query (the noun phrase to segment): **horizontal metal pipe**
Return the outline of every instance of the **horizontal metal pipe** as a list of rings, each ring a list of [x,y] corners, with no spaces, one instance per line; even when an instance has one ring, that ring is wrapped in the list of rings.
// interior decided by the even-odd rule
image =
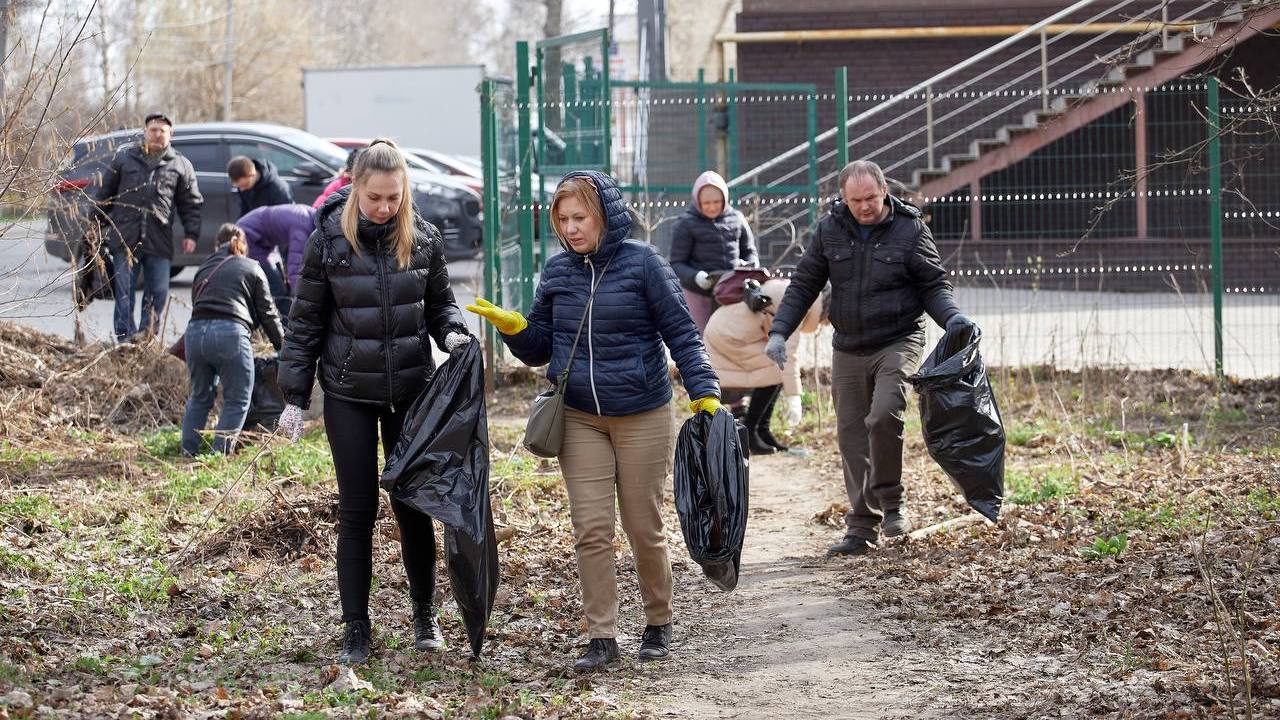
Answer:
[[[989,25],[985,26],[953,26],[812,30],[770,31],[722,33],[715,37],[716,42],[757,43],[800,42],[969,37],[998,37],[1014,35],[1027,29],[1029,25]],[[1075,24],[1050,24],[1042,28],[1047,35],[1069,32],[1075,34],[1099,34],[1112,32],[1143,33],[1165,29],[1182,31],[1211,20],[1164,23],[1156,21],[1142,22]]]

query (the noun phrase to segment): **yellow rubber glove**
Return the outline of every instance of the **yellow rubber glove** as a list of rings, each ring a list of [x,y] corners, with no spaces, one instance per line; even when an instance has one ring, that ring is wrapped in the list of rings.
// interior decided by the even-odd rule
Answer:
[[[703,411],[713,415],[721,408],[720,400],[714,396],[708,396],[692,401],[689,406],[691,412],[695,413]]]
[[[493,304],[482,298],[477,297],[474,304],[466,305],[467,310],[479,315],[490,323],[503,335],[514,335],[520,333],[528,326],[528,322],[519,312],[506,310]]]

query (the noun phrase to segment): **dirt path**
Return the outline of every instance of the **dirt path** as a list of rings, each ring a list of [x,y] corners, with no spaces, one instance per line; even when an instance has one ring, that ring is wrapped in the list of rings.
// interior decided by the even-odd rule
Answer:
[[[721,593],[701,577],[700,569],[679,550],[672,555],[685,561],[677,570],[677,611],[680,616],[673,659],[654,675],[652,690],[637,698],[641,707],[659,717],[700,718],[880,718],[931,717],[923,707],[930,692],[928,677],[937,666],[927,653],[894,640],[892,627],[884,627],[858,588],[850,586],[848,570],[857,560],[827,560],[825,550],[839,535],[838,531],[813,524],[812,517],[832,501],[832,485],[817,478],[804,460],[783,455],[753,459],[750,516],[738,587],[732,593]]]

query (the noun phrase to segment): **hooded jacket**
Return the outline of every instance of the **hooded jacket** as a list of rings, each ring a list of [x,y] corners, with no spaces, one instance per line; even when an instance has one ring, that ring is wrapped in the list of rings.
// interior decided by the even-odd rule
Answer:
[[[262,207],[294,203],[292,192],[287,182],[280,177],[274,164],[267,160],[253,159],[252,163],[260,176],[254,186],[247,190],[238,192],[240,203],[240,213],[242,217],[255,209]]]
[[[527,318],[528,326],[518,334],[501,336],[516,357],[530,366],[549,364],[547,376],[554,384],[564,372],[580,321],[587,316],[569,373],[565,401],[573,409],[596,415],[625,416],[656,408],[671,401],[672,391],[663,343],[669,350],[691,398],[719,396],[719,385],[672,268],[651,245],[628,238],[632,219],[614,179],[602,173],[585,171],[570,173],[563,178],[586,177],[594,183],[606,214],[606,232],[595,250],[585,255],[569,249],[547,260]],[[599,283],[589,314],[587,303],[592,283]]]
[[[694,181],[692,205],[681,214],[673,226],[671,247],[669,255],[670,263],[684,288],[702,295],[710,296],[713,290],[700,288],[694,279],[699,271],[718,272],[745,266],[758,265],[758,254],[753,234],[744,215],[728,205],[728,188],[722,177],[713,171],[706,171]],[[713,219],[702,215],[698,205],[698,192],[707,185],[719,189],[725,200],[725,205],[719,216]]]
[[[315,226],[316,210],[304,204],[285,204],[258,208],[243,216],[236,223],[245,233],[249,244],[248,256],[267,268],[271,251],[279,249],[286,262],[286,271],[289,287],[296,287],[297,278],[301,268],[307,241]]]
[[[794,395],[800,393],[800,372],[796,354],[799,344],[799,333],[792,334],[787,342],[788,360],[783,370],[764,353],[775,312],[783,300],[789,281],[784,279],[770,279],[760,289],[774,301],[761,312],[753,312],[744,301],[718,307],[711,316],[704,330],[703,337],[713,367],[723,388],[743,389],[765,387],[782,384],[786,395]],[[818,330],[821,313],[821,302],[813,302],[798,329],[802,333],[812,333]]]
[[[237,321],[252,331],[256,325],[263,329],[275,349],[280,350],[284,339],[278,311],[271,297],[266,277],[258,263],[246,257],[229,257],[229,250],[224,247],[208,257],[198,269],[192,284],[194,296],[191,319],[228,319]]]
[[[873,352],[915,333],[924,332],[923,312],[927,312],[940,327],[957,312],[952,290],[930,232],[918,208],[888,195],[889,214],[872,228],[866,240],[861,239],[858,226],[843,200],[833,202],[827,215],[823,217],[800,261],[770,331],[789,337],[828,281],[832,284],[830,319],[835,330],[833,345],[838,350],[859,353]]]
[[[287,402],[306,409],[317,368],[325,394],[344,400],[392,407],[410,404],[421,393],[435,367],[430,348],[431,338],[444,351],[444,337],[451,332],[467,333],[467,327],[453,296],[439,231],[414,211],[415,241],[408,268],[399,267],[394,251],[392,232],[395,220],[379,226],[362,219],[359,231],[361,250],[358,254],[342,232],[341,215],[351,189],[345,188],[331,195],[317,215],[317,228],[307,243],[280,362],[278,382]]]
[[[141,142],[127,144],[119,148],[104,171],[94,199],[101,214],[104,234],[108,247],[116,250],[123,246],[135,254],[144,254],[172,259],[174,253],[173,222],[175,209],[181,220],[185,237],[196,238],[200,237],[202,200],[192,163],[170,145],[155,158],[145,155]]]

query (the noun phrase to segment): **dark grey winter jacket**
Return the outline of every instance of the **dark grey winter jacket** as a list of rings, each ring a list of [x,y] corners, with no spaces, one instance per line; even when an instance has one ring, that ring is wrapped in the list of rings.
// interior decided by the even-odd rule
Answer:
[[[102,215],[102,224],[108,248],[117,249],[123,244],[135,253],[172,258],[174,253],[173,222],[175,209],[181,220],[185,237],[198,238],[200,234],[203,198],[199,190],[193,167],[189,160],[170,146],[156,159],[148,159],[139,141],[119,147],[103,174],[102,181],[93,197]]]
[[[707,296],[711,296],[712,290],[700,288],[694,280],[699,271],[719,272],[740,267],[739,259],[748,265],[758,265],[758,255],[753,234],[744,216],[734,208],[726,208],[716,219],[710,219],[691,206],[676,221],[673,228],[669,261],[684,288]]]
[[[410,404],[421,393],[435,367],[430,348],[431,338],[444,351],[444,338],[451,332],[469,332],[452,293],[440,232],[415,212],[415,242],[408,268],[399,268],[393,245],[394,220],[381,226],[362,220],[359,232],[361,251],[358,255],[341,229],[342,209],[351,191],[350,186],[330,194],[317,215],[317,229],[308,240],[279,367],[278,382],[287,402],[307,408],[318,365],[323,392],[343,400],[390,406]]]
[[[790,337],[828,281],[832,286],[830,318],[835,331],[833,346],[839,350],[861,353],[872,352],[924,329],[923,312],[927,312],[940,327],[957,311],[952,290],[930,232],[918,208],[889,195],[890,214],[872,229],[867,241],[861,240],[857,224],[843,201],[833,202],[800,261],[769,331]]]

